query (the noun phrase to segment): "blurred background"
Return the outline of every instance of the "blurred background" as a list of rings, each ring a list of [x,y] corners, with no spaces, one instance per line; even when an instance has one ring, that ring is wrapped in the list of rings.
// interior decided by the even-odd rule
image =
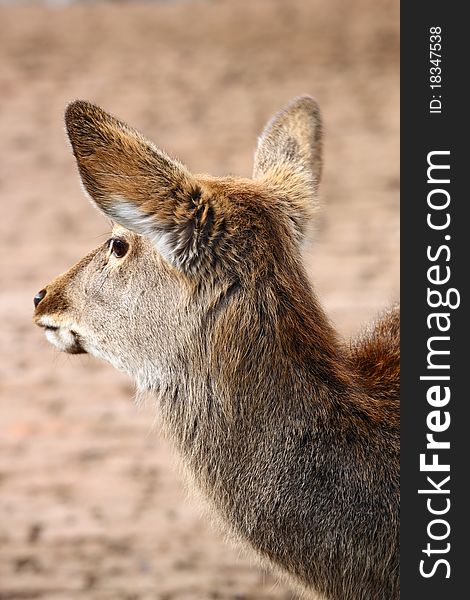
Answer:
[[[132,384],[125,376],[91,358],[58,355],[31,321],[34,293],[108,236],[110,226],[84,198],[64,131],[63,114],[65,104],[76,97],[93,101],[137,128],[197,172],[250,176],[256,137],[273,113],[294,96],[309,92],[321,103],[325,125],[325,168],[322,189],[323,206],[305,253],[307,268],[322,302],[341,333],[348,336],[398,296],[399,272],[399,0],[176,0],[137,2],[16,2],[0,0],[0,259],[1,263],[0,456],[0,600],[108,600],[289,599],[295,596],[240,549],[231,547],[203,514],[199,500],[188,498],[175,456],[158,434],[153,406],[135,407]]]

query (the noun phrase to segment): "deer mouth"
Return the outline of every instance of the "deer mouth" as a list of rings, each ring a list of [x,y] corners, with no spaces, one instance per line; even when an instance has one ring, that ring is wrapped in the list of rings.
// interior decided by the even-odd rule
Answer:
[[[47,317],[41,317],[35,321],[38,326],[44,329],[46,338],[49,342],[61,351],[71,354],[80,354],[87,353],[83,346],[83,342],[81,336],[74,330],[54,324]]]

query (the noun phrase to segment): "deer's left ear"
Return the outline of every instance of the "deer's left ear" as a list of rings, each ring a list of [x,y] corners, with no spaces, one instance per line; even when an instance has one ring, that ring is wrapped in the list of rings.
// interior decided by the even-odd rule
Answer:
[[[322,164],[322,123],[319,107],[316,101],[307,95],[294,100],[275,115],[265,128],[259,139],[255,156],[253,177],[264,181],[285,196],[290,206],[290,214],[300,234],[304,233],[306,225],[315,207],[318,188],[321,176]]]
[[[66,126],[83,184],[95,205],[112,220],[132,231],[150,238],[164,258],[173,265],[186,270],[190,270],[197,267],[202,249],[197,246],[201,231],[211,226],[211,218],[206,218],[210,208],[204,195],[202,186],[186,167],[168,155],[133,129],[96,106],[85,101],[77,101],[68,105],[65,116]]]

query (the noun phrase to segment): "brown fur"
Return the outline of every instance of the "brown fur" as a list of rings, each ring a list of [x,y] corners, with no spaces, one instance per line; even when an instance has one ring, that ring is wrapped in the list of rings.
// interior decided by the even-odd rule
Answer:
[[[321,123],[318,105],[308,96],[294,101],[269,122],[258,143],[253,180],[194,175],[136,132],[98,108],[82,101],[69,105],[66,115],[67,128],[84,185],[97,207],[116,222],[112,237],[124,240],[129,248],[125,257],[114,256],[112,244],[103,245],[46,287],[46,296],[37,306],[35,320],[62,351],[88,351],[134,376],[140,388],[151,390],[157,396],[164,430],[173,441],[200,488],[231,531],[306,590],[332,600],[397,600],[399,596],[398,559],[399,470],[399,329],[397,308],[384,315],[370,330],[346,347],[338,338],[312,291],[302,264],[299,244],[312,213],[321,172]]]

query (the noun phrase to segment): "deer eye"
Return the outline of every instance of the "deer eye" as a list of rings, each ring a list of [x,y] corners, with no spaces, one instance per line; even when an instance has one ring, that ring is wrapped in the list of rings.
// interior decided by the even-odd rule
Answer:
[[[113,255],[117,258],[122,258],[127,252],[129,247],[128,243],[124,240],[120,238],[113,238],[109,240],[109,246]]]

